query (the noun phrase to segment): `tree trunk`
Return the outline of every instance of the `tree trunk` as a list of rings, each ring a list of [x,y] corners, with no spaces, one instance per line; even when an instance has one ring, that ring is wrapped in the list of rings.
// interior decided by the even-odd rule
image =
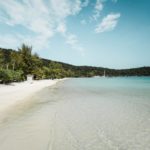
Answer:
[[[13,72],[15,68],[15,61],[13,64]]]

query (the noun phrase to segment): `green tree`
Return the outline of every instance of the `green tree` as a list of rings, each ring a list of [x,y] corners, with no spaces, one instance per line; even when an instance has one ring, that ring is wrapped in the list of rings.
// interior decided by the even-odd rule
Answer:
[[[12,51],[10,55],[11,57],[11,62],[13,71],[14,70],[19,69],[20,64],[21,66],[22,60],[20,56],[17,52],[13,51]]]
[[[1,67],[7,69],[8,71],[9,67],[10,63],[11,65],[11,59],[10,52],[9,51],[5,51],[5,52],[1,50],[3,49],[0,49],[0,61]]]
[[[23,46],[19,49],[19,53],[21,60],[21,67],[25,74],[28,74],[32,72],[32,47],[28,46],[24,44],[21,45]]]
[[[4,54],[1,48],[0,51],[0,68],[3,68],[4,58]]]

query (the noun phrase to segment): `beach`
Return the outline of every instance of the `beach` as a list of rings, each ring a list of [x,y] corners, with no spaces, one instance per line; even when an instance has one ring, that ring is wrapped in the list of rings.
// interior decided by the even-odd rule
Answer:
[[[23,89],[34,90],[26,97],[16,100],[15,103],[5,105],[9,111],[4,111],[1,113],[0,132],[0,150],[76,150],[150,150],[150,126],[149,128],[150,120],[150,100],[149,102],[150,94],[149,92],[150,88],[150,78],[127,77],[125,78],[101,78],[75,78],[66,80],[62,82],[58,82],[57,80],[51,81],[39,81],[32,84],[22,83],[14,86],[19,87],[16,90]],[[11,97],[7,93],[7,97]],[[15,90],[10,90],[10,91],[15,92]],[[6,102],[9,103],[9,98]],[[41,86],[37,88],[39,84]]]
[[[20,107],[20,109],[26,105],[27,101],[30,101],[31,97],[35,94],[37,93],[44,88],[55,85],[57,83],[60,81],[65,80],[63,79],[58,79],[52,80],[48,79],[50,80],[34,80],[31,82],[26,81],[17,83],[12,83],[7,85],[1,84],[0,85],[0,122],[4,120],[6,116],[8,116],[11,112],[12,114],[13,109],[17,109],[14,107]]]

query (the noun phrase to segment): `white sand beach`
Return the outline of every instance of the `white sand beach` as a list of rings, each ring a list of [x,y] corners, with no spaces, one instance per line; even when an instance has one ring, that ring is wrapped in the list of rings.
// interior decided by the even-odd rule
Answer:
[[[16,105],[18,106],[20,104],[26,103],[27,100],[31,100],[29,98],[37,92],[49,86],[51,86],[55,84],[59,81],[63,80],[65,79],[56,79],[54,80],[43,80],[28,82],[28,81],[17,83],[12,83],[8,85],[5,85],[1,84],[0,87],[0,120],[3,120],[6,114],[8,115],[8,112],[11,113],[11,111]]]

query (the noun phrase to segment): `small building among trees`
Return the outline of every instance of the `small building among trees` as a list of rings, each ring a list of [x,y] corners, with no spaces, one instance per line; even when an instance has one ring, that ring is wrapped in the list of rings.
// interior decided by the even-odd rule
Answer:
[[[35,77],[31,74],[28,74],[27,77],[27,82],[32,83],[33,81],[33,77]]]

